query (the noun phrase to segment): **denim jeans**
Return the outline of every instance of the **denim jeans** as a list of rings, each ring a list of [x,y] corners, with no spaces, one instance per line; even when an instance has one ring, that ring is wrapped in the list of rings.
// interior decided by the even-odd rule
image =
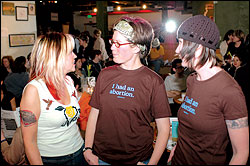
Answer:
[[[152,63],[154,67],[154,71],[158,73],[159,75],[160,68],[163,63],[164,63],[162,59],[155,59],[157,60],[152,60],[151,63]]]
[[[84,143],[83,145],[79,150],[74,153],[68,155],[56,157],[42,157],[43,164],[46,165],[88,165],[88,164],[85,160],[83,155],[83,151]]]
[[[98,163],[100,164],[98,165],[112,165],[110,164],[105,162],[99,159]],[[141,163],[143,163],[147,165],[148,164],[150,159],[146,160]]]

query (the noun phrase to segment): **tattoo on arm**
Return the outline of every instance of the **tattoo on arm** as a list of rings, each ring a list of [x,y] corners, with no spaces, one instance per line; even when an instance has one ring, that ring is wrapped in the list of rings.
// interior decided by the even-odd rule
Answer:
[[[235,129],[244,128],[242,127],[247,127],[248,125],[248,118],[246,117],[247,118],[242,118],[234,120],[226,120],[226,124],[228,128]]]
[[[26,110],[20,110],[20,115],[22,123],[23,121],[24,127],[27,127],[32,125],[37,122],[37,120],[34,113],[30,111]]]

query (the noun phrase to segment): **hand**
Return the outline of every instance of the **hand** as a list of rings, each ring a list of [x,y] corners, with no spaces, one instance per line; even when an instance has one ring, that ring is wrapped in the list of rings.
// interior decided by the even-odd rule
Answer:
[[[167,162],[168,163],[171,161],[174,154],[174,153],[176,146],[176,144],[171,151]]]
[[[5,138],[2,128],[1,130],[1,140],[4,140]]]
[[[147,164],[143,164],[145,163],[139,161],[137,164],[138,165],[145,165]]]
[[[86,150],[83,154],[85,159],[88,163],[90,165],[99,165],[98,161],[98,157],[97,156],[93,154],[91,150]]]

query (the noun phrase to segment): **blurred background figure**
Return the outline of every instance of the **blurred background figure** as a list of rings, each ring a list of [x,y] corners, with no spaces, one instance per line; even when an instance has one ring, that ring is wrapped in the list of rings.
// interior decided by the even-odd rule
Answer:
[[[170,106],[172,114],[173,117],[177,117],[177,113],[180,106],[180,104],[175,103],[173,99],[176,98],[180,98],[181,96],[181,92],[184,92],[186,89],[186,81],[187,77],[184,73],[184,68],[181,63],[182,63],[182,60],[180,59],[174,59],[172,62],[172,69],[174,73],[174,74],[171,75],[166,77],[164,82]]]
[[[233,40],[233,36],[234,30],[230,29],[229,32],[228,30],[224,36],[223,40],[220,44],[219,49],[220,47],[220,52],[222,56],[225,56],[226,52],[227,52],[228,46]]]
[[[94,34],[95,40],[93,48],[93,50],[100,50],[102,55],[102,56],[103,59],[101,60],[106,61],[104,60],[108,59],[108,55],[106,49],[105,43],[103,39],[102,37],[101,39],[101,30],[97,29],[95,31],[94,29]]]
[[[12,56],[3,56],[2,58],[0,71],[1,73],[1,81],[2,81],[6,78],[8,74],[12,72],[14,63],[14,60]]]
[[[27,84],[29,79],[29,75],[27,72],[26,65],[27,67],[27,61],[25,57],[24,56],[20,56],[16,58],[14,62],[14,66],[12,71],[13,72],[9,74],[4,81],[4,85],[6,86],[6,90],[14,95],[16,103],[16,107],[19,107],[22,95],[23,90],[26,85]]]
[[[165,53],[164,51],[164,47],[160,44],[160,42],[158,38],[155,38],[152,43],[152,48],[150,52],[150,62],[153,66],[154,67],[154,71],[159,74],[160,69],[161,65],[165,65],[164,64],[163,58]]]

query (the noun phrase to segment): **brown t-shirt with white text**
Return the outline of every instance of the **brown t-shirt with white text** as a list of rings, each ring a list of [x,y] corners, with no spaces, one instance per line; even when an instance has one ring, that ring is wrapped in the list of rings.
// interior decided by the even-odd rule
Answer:
[[[178,139],[177,144],[172,161],[172,165],[222,165],[226,164],[226,148],[229,142],[229,137],[226,125],[225,120],[232,120],[248,116],[245,99],[242,90],[234,79],[226,72],[222,70],[208,80],[198,82],[196,73],[190,75],[187,80],[187,90],[185,98],[178,112],[178,118],[179,122],[178,131]]]
[[[103,69],[99,75],[94,91],[89,104],[93,107],[99,109],[99,112],[94,139],[94,151],[101,160],[111,164],[135,164],[139,161],[145,161],[151,156],[153,149],[152,145],[153,143],[153,129],[150,125],[150,122],[154,119],[163,118],[171,116],[171,113],[165,89],[164,80],[154,72],[145,66],[135,70],[125,70],[117,65]]]

